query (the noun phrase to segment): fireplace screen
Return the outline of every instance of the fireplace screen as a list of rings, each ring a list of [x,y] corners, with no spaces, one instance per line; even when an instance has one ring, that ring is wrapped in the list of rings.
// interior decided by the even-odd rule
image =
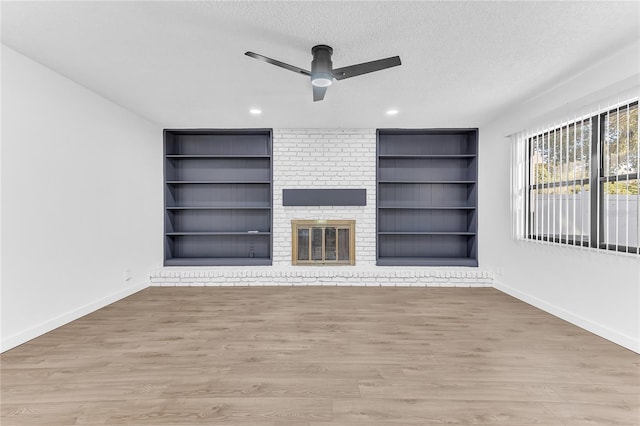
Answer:
[[[292,220],[292,261],[293,265],[314,264],[340,264],[355,265],[355,220]]]

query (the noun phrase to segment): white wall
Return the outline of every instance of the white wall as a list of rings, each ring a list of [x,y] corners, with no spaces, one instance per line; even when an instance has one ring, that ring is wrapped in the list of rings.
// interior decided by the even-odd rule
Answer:
[[[2,350],[8,349],[147,286],[150,272],[161,260],[162,165],[161,128],[118,106],[12,50],[2,45],[2,153],[1,157],[2,233],[2,306]],[[130,271],[130,279],[125,280],[126,270]]]
[[[480,248],[481,263],[494,272],[495,287],[628,348],[640,353],[640,259],[636,256],[623,257],[604,252],[596,252],[575,248],[518,241],[511,239],[509,195],[510,134],[542,124],[566,119],[599,104],[604,105],[613,100],[633,94],[638,95],[639,67],[639,47],[636,43],[608,57],[562,84],[523,103],[488,125],[480,128],[479,225],[482,238]]]

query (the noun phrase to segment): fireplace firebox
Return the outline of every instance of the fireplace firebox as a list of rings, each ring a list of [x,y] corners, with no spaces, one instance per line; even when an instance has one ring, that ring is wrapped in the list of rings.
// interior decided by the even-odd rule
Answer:
[[[292,265],[355,265],[355,220],[292,220]]]

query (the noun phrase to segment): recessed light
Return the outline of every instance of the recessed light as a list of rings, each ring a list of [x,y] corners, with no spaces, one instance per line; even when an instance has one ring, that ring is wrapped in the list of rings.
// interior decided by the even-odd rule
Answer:
[[[256,108],[253,108],[248,111],[253,115],[259,115],[263,112],[261,110]]]
[[[396,115],[397,115],[399,111],[396,109],[391,109],[386,111],[386,114],[391,116]]]

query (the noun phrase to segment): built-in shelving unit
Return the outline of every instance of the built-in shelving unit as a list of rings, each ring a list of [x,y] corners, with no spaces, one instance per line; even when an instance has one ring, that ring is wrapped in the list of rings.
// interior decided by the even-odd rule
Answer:
[[[417,130],[389,129],[377,131],[378,146],[377,171],[377,264],[383,266],[477,266],[477,157],[478,129],[431,129]]]
[[[272,186],[271,129],[249,130],[164,130],[165,157],[164,161],[165,235],[164,240],[165,266],[265,265],[270,265],[272,260]]]

